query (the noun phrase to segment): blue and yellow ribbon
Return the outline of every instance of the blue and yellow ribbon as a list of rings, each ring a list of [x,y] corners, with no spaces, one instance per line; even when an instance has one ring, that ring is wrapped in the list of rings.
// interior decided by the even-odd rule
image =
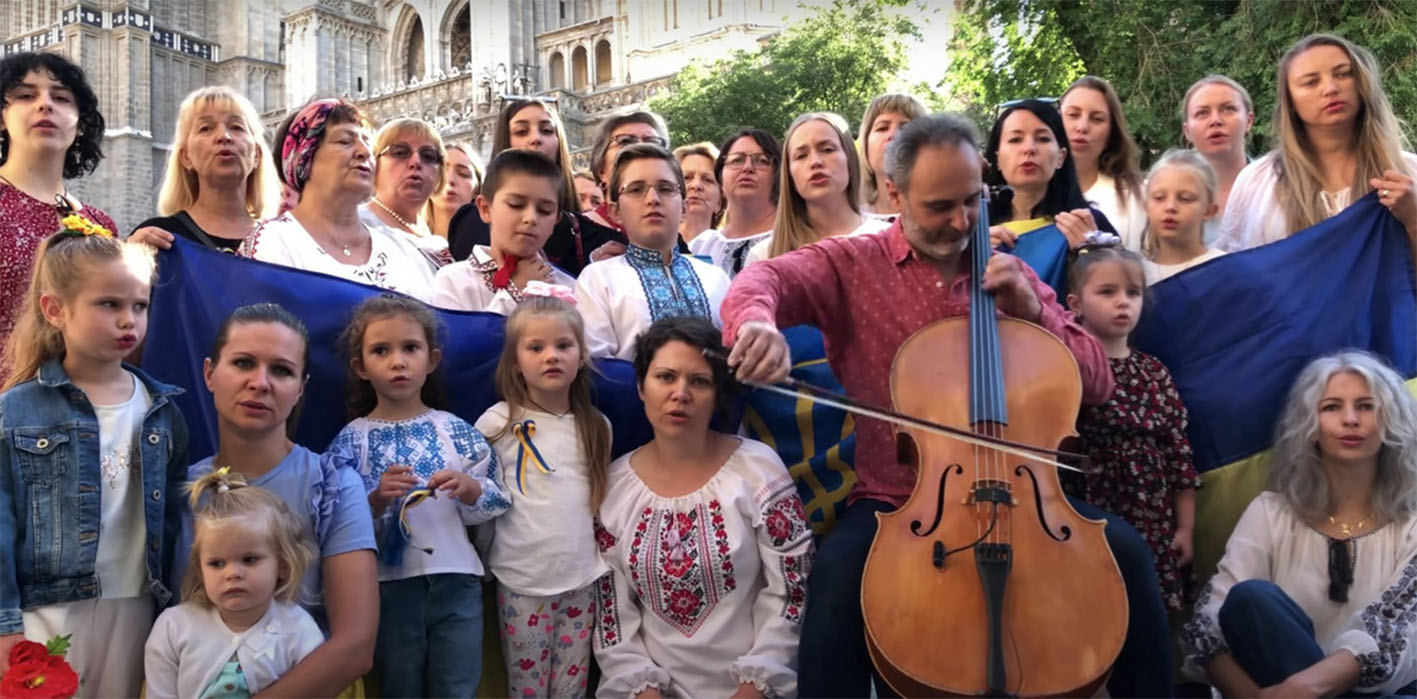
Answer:
[[[382,562],[391,567],[401,566],[404,551],[411,541],[412,536],[408,513],[409,509],[436,495],[431,488],[423,487],[409,492],[400,503],[397,516],[397,524],[388,531],[380,555]],[[435,550],[431,547],[414,546],[428,555],[432,555]]]
[[[518,442],[518,453],[514,473],[517,488],[520,493],[525,494],[525,478],[530,466],[546,474],[553,472],[535,445],[532,441],[536,428],[534,420],[528,419],[512,426],[512,432]]]

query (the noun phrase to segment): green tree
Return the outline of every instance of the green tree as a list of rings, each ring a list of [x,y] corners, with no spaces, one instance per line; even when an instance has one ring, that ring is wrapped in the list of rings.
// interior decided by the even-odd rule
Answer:
[[[997,103],[1021,97],[1059,94],[1073,78],[1085,73],[1109,78],[1121,95],[1132,134],[1149,157],[1180,144],[1180,101],[1194,80],[1214,72],[1228,75],[1247,87],[1256,101],[1256,127],[1251,149],[1256,155],[1269,147],[1266,136],[1272,116],[1277,62],[1290,45],[1314,32],[1334,32],[1374,51],[1383,69],[1382,83],[1400,117],[1417,112],[1417,5],[1409,0],[1367,0],[1363,2],[1267,0],[1104,0],[1082,4],[1073,0],[961,0],[955,22],[952,62],[943,84],[969,101],[968,110],[987,127]],[[990,74],[991,67],[1003,67],[998,75]]]
[[[766,40],[756,51],[741,51],[707,66],[691,65],[673,79],[668,90],[648,105],[667,119],[674,144],[708,141],[718,143],[739,128],[756,127],[781,135],[798,114],[813,111],[833,111],[843,115],[854,128],[872,97],[888,90],[912,89],[929,102],[937,101],[928,85],[906,86],[899,77],[907,64],[905,39],[921,35],[909,13],[928,11],[923,5],[911,6],[908,0],[835,0],[830,7],[815,9],[814,14]]]

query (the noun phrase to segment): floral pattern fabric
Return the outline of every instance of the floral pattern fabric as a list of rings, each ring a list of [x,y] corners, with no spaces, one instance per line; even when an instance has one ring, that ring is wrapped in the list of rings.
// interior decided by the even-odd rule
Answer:
[[[509,694],[515,699],[535,697],[582,697],[586,695],[592,642],[591,636],[597,613],[594,585],[551,597],[522,596],[500,585],[496,593],[503,651],[507,665]]]
[[[1153,549],[1164,600],[1171,612],[1180,611],[1186,602],[1185,583],[1178,555],[1172,545],[1176,530],[1175,494],[1201,485],[1191,459],[1192,451],[1185,433],[1188,415],[1167,369],[1155,358],[1133,350],[1127,358],[1109,360],[1115,381],[1112,397],[1106,404],[1082,406],[1077,427],[1089,465],[1084,477],[1065,479],[1067,490],[1104,510],[1122,516],[1140,532]]]

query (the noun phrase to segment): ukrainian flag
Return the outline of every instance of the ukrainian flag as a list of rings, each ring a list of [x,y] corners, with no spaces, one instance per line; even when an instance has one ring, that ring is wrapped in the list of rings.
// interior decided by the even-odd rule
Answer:
[[[359,302],[382,292],[375,288],[321,274],[236,257],[210,250],[179,238],[160,257],[142,366],[157,379],[187,389],[174,399],[187,421],[191,433],[190,454],[193,463],[215,452],[217,440],[215,409],[202,377],[202,361],[209,353],[219,325],[238,306],[260,302],[278,303],[304,321],[310,334],[310,375],[294,440],[314,450],[323,449],[346,423],[347,362],[338,353],[338,338]],[[505,317],[492,313],[434,310],[443,326],[442,384],[449,403],[447,410],[472,423],[497,400],[492,379],[505,337]],[[619,455],[647,442],[652,435],[639,400],[630,363],[619,359],[597,360],[595,401],[614,426],[614,454]]]
[[[1067,293],[1066,283],[1069,247],[1067,239],[1049,217],[1020,221],[1013,221],[1000,224],[1018,236],[1013,249],[1002,249],[1014,255],[1029,265],[1044,283],[1053,288],[1060,304],[1064,304]]]
[[[1203,485],[1197,496],[1194,570],[1202,583],[1214,572],[1234,525],[1249,502],[1264,488],[1267,476],[1266,455],[1289,388],[1301,369],[1316,357],[1346,348],[1362,348],[1387,358],[1417,394],[1417,308],[1412,252],[1404,227],[1370,194],[1338,215],[1276,243],[1217,258],[1152,286],[1140,325],[1132,336],[1133,346],[1157,357],[1168,367],[1190,414],[1189,436]]]

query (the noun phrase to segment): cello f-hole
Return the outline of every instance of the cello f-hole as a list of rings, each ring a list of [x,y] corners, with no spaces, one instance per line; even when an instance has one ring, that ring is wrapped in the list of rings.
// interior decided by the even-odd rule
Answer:
[[[911,520],[910,529],[913,534],[920,537],[928,536],[936,530],[942,518],[946,488],[946,479],[952,471],[957,474],[962,473],[963,469],[959,464],[952,464],[942,470],[937,487],[937,497],[936,508],[933,519],[927,530],[921,531],[923,524],[921,520]]]
[[[1059,531],[1062,535],[1055,534],[1047,521],[1040,492],[1038,488],[1038,480],[1032,469],[1024,463],[1016,467],[1015,475],[1027,475],[1032,483],[1035,503],[1040,524],[1049,537],[1059,542],[1065,542],[1071,538],[1072,530],[1066,525],[1060,526]]]

